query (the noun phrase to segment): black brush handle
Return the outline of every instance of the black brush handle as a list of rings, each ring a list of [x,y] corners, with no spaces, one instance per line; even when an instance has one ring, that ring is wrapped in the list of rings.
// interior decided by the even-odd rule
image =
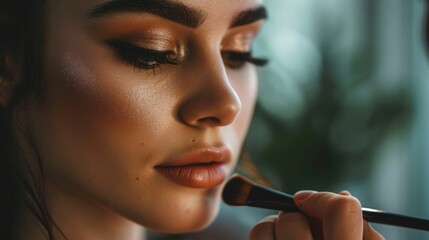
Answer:
[[[413,217],[397,214],[386,212],[380,210],[367,208],[362,208],[363,218],[369,222],[384,224],[397,226],[416,229],[427,231],[429,231],[429,220]]]
[[[270,201],[248,201],[247,204],[249,206],[267,209],[279,211],[294,212],[302,212],[293,204],[280,202]]]
[[[292,195],[272,189],[256,184],[254,184],[248,198],[247,205],[250,206],[274,210],[293,212],[300,212],[299,208],[295,204]],[[429,231],[429,220],[396,214],[369,208],[362,208],[363,218],[369,222],[416,229],[425,231]]]

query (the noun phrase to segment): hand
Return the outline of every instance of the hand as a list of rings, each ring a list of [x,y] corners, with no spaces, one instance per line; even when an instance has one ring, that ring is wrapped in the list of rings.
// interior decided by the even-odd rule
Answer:
[[[297,206],[301,209],[303,213],[299,213],[281,212],[277,215],[269,216],[264,219],[254,226],[249,236],[249,240],[383,240],[384,238],[377,232],[362,218],[362,214],[360,202],[349,193],[345,191],[338,194],[325,192],[302,191],[295,194],[294,199]]]

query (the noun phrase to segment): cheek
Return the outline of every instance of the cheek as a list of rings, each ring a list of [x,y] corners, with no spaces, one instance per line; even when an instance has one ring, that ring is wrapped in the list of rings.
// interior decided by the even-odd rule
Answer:
[[[148,79],[138,79],[132,74],[124,68],[122,68],[105,63],[105,55],[94,53],[81,53],[79,56],[79,50],[75,50],[61,55],[52,59],[52,63],[48,65],[47,72],[52,74],[47,76],[47,84],[49,91],[49,97],[48,101],[52,103],[52,110],[57,111],[64,111],[64,114],[57,114],[62,116],[66,115],[74,121],[79,129],[90,130],[94,127],[99,128],[110,128],[114,125],[115,129],[119,129],[123,134],[130,133],[137,127],[143,125],[147,126],[163,118],[155,112],[159,109],[155,107],[164,103],[153,100],[157,98],[157,91],[152,91],[150,86],[143,86],[140,83]],[[104,126],[106,122],[110,126]]]
[[[143,168],[148,162],[138,157],[145,158],[144,152],[163,128],[166,124],[169,105],[173,100],[161,95],[163,86],[147,79],[139,79],[139,75],[132,71],[127,66],[115,63],[110,55],[98,47],[84,41],[74,41],[82,43],[77,47],[71,42],[64,42],[60,45],[51,44],[46,59],[46,87],[45,102],[32,110],[32,129],[43,160],[50,176],[64,184],[73,184],[89,194],[96,193],[108,186],[122,185],[127,181],[135,177],[133,172]]]

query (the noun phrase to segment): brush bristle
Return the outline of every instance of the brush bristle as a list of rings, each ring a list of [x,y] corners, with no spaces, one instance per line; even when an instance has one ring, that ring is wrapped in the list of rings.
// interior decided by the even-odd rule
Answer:
[[[249,180],[237,174],[234,174],[226,184],[223,190],[222,197],[224,202],[229,205],[246,205],[248,197],[252,189],[253,183]]]

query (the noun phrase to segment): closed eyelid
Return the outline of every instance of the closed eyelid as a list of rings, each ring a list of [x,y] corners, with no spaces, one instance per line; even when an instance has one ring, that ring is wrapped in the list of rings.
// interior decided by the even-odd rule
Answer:
[[[106,41],[106,44],[112,48],[118,57],[124,61],[127,65],[129,64],[135,67],[143,69],[154,69],[159,67],[164,64],[176,65],[183,60],[183,56],[176,52],[172,51],[161,51],[139,47],[131,43],[120,41]]]
[[[245,52],[250,51],[255,37],[254,34],[245,32],[247,33],[233,35],[232,37],[229,37],[224,40],[221,45],[221,49],[226,50],[231,50]]]
[[[173,40],[169,37],[161,35],[157,36],[156,35],[153,35],[149,36],[141,36],[133,37],[126,39],[126,41],[138,47],[156,50],[161,51],[176,51],[180,48],[180,44]]]

